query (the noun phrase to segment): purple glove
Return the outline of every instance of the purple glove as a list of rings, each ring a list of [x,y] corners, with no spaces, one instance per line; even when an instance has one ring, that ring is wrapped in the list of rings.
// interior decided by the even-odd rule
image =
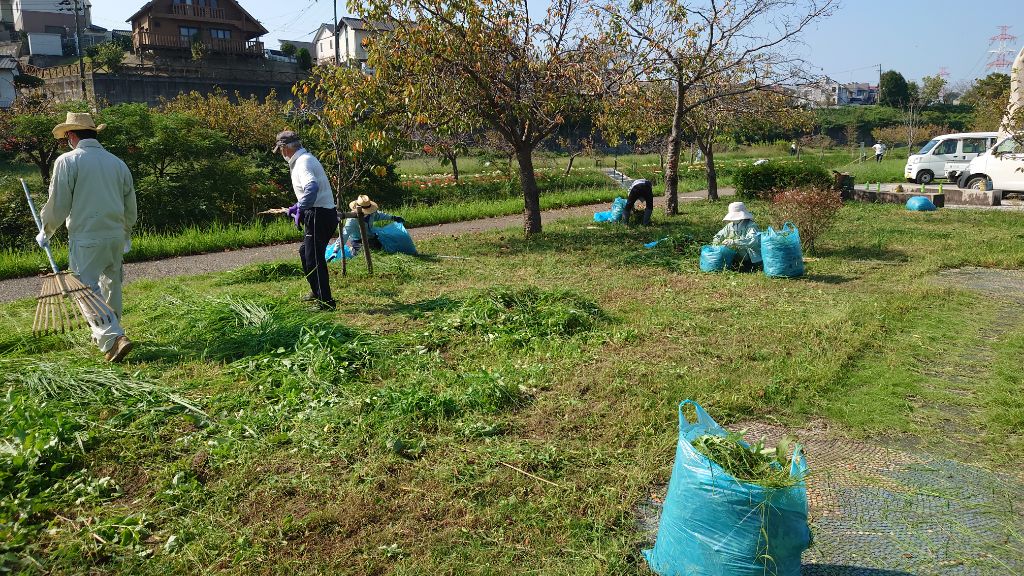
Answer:
[[[298,203],[297,203],[287,209],[288,215],[292,217],[297,228],[301,229],[301,211]]]

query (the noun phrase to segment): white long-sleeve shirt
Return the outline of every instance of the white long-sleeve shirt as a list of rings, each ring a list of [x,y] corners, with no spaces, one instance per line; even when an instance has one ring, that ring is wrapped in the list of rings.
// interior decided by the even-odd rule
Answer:
[[[75,149],[60,156],[55,162],[49,188],[49,198],[40,211],[40,216],[47,236],[51,236],[62,224],[66,224],[70,238],[80,240],[121,238],[128,239],[137,220],[137,204],[132,175],[124,162],[103,148],[96,139],[82,139]]]
[[[303,148],[299,148],[288,160],[293,190],[300,208],[304,209],[313,208],[335,208],[335,203],[330,183],[322,164],[309,152]]]

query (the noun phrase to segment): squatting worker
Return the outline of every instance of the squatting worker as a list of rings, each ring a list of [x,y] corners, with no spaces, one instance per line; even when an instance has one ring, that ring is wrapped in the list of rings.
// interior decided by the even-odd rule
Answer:
[[[623,212],[623,222],[629,225],[631,215],[634,210],[638,200],[643,202],[643,207],[642,224],[646,226],[650,225],[654,201],[652,183],[646,179],[638,179],[633,182],[630,187],[625,208]]]
[[[366,248],[380,248],[381,246],[375,230],[374,223],[380,221],[392,221],[404,224],[404,219],[379,210],[379,206],[366,195],[359,195],[356,200],[349,203],[349,207],[352,212],[361,209],[369,238],[362,240],[358,220],[354,218],[346,218],[341,235],[356,253],[365,242]]]
[[[748,272],[762,267],[762,260],[760,244],[760,231],[753,219],[752,213],[748,210],[743,202],[734,202],[729,205],[727,214],[722,220],[728,223],[713,237],[712,244],[726,246],[734,250],[739,258],[738,262],[734,262],[733,267],[742,272]]]
[[[69,238],[69,266],[82,282],[100,295],[117,316],[113,322],[92,327],[92,337],[109,362],[120,362],[132,348],[132,343],[125,335],[119,320],[122,314],[122,258],[131,249],[131,231],[137,220],[137,204],[132,175],[124,162],[103,148],[97,139],[97,133],[105,128],[105,124],[96,126],[91,114],[68,112],[64,123],[58,124],[51,133],[58,139],[65,139],[72,150],[58,157],[54,165],[49,187],[49,198],[41,210],[43,230],[35,240],[44,247],[63,222],[67,226]]]
[[[287,210],[295,217],[296,224],[304,233],[303,243],[299,250],[302,266],[311,291],[307,299],[315,301],[322,310],[333,310],[336,305],[331,293],[328,270],[325,254],[327,245],[337,228],[339,221],[332,190],[326,172],[317,158],[304,148],[298,135],[292,131],[283,131],[277,135],[273,151],[281,154],[288,163],[294,193],[298,202]]]

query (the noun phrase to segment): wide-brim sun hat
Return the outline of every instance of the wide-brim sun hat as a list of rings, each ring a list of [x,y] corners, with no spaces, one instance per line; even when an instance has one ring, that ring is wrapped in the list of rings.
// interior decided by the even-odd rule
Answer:
[[[745,220],[748,219],[753,219],[752,213],[748,210],[743,202],[734,202],[729,205],[727,213],[723,219],[723,221],[728,221],[732,222]]]
[[[97,126],[90,113],[67,112],[66,119],[64,123],[59,124],[53,128],[52,132],[55,138],[60,139],[65,138],[68,131],[79,130],[93,130],[98,132],[103,130],[107,124],[101,124]]]
[[[354,211],[358,208],[362,209],[363,215],[375,213],[378,209],[378,205],[374,202],[366,195],[359,195],[356,200],[350,202],[349,205],[350,210]]]

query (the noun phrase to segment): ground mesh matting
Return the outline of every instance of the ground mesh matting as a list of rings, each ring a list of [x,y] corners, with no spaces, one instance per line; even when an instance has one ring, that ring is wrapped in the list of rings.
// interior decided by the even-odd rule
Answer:
[[[811,473],[807,483],[813,544],[803,555],[803,576],[990,575],[1024,575],[1024,478],[945,459],[890,449],[842,437],[822,428],[795,432],[804,448]],[[653,544],[666,487],[662,486],[637,508],[640,526],[648,533]],[[785,430],[768,425],[747,423],[729,427],[734,430],[747,430],[748,441],[765,436],[775,442]]]

